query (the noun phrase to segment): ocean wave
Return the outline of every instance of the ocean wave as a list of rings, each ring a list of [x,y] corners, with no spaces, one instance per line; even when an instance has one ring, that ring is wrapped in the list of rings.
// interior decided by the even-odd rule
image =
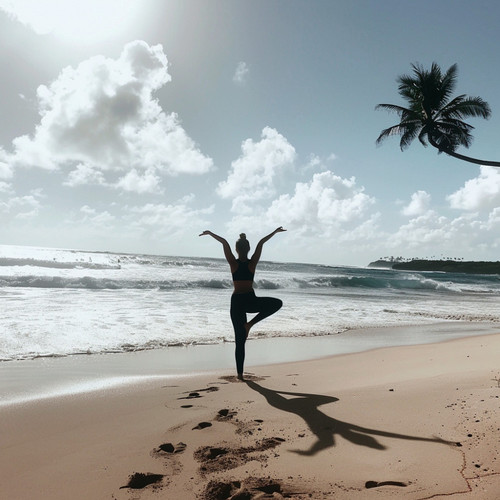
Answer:
[[[457,294],[470,293],[499,293],[499,287],[492,284],[472,285],[446,281],[439,281],[419,276],[397,277],[357,276],[316,276],[303,278],[291,277],[265,278],[256,280],[254,285],[257,290],[338,289],[377,289],[409,291],[433,291]],[[70,288],[95,290],[106,289],[136,289],[140,290],[147,289],[169,290],[176,289],[231,289],[233,285],[229,276],[225,277],[222,273],[212,278],[195,279],[196,273],[188,273],[169,280],[132,278],[124,274],[124,278],[85,276],[45,276],[37,274],[32,274],[8,276],[0,276],[0,287],[53,288]]]
[[[87,276],[81,277],[70,277],[26,275],[22,276],[0,276],[0,287],[29,288],[83,289],[94,290],[103,290],[107,289],[116,290],[123,289],[154,290],[167,290],[193,288],[202,288],[225,289],[231,288],[232,284],[230,280],[221,280],[215,279],[191,281],[171,280],[120,280],[108,278],[96,278]]]
[[[459,293],[463,291],[459,284],[450,282],[442,282],[416,275],[398,276],[321,276],[306,280],[296,280],[300,288],[319,287],[346,288],[392,289],[425,290],[440,290]]]
[[[93,269],[97,270],[114,269],[119,269],[122,267],[117,263],[112,263],[108,264],[83,261],[68,262],[53,260],[43,260],[31,258],[8,258],[4,257],[0,259],[0,266],[8,267],[25,266],[61,269]]]

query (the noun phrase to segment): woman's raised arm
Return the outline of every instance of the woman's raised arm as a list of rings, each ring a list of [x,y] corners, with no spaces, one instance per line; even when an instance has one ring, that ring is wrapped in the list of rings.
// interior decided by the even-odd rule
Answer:
[[[260,259],[264,243],[270,239],[276,234],[280,232],[284,232],[287,230],[280,226],[272,232],[260,240],[257,245],[254,253],[251,258],[250,263],[254,271],[256,266]]]
[[[231,267],[231,271],[235,270],[237,266],[236,258],[232,252],[229,244],[226,239],[208,230],[204,230],[199,236],[209,235],[218,241],[222,244],[225,257]]]

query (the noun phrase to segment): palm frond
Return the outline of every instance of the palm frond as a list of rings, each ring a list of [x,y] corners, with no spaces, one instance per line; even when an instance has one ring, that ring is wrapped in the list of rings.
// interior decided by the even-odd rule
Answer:
[[[406,124],[406,127],[404,127],[400,142],[400,149],[403,151],[409,147],[413,141],[419,134],[421,128],[420,124]]]
[[[418,136],[418,138],[421,144],[425,147],[427,147],[427,141],[428,133],[425,127],[423,127],[420,132]]]
[[[452,115],[458,118],[477,117],[488,119],[491,115],[491,110],[488,103],[479,97],[468,97],[464,95],[461,95],[450,101],[446,107],[441,111],[446,115]]]
[[[428,70],[418,63],[411,63],[412,73],[399,76],[397,80],[398,84],[398,93],[408,103],[407,107],[391,104],[378,104],[375,109],[381,109],[398,114],[400,118],[400,123],[382,131],[377,140],[377,144],[390,136],[397,135],[401,136],[400,145],[402,150],[407,148],[416,137],[425,147],[429,142],[441,152],[453,152],[460,146],[469,147],[473,139],[471,132],[475,128],[465,122],[464,118],[473,117],[489,118],[491,111],[488,103],[479,97],[470,97],[462,95],[452,98],[457,82],[458,67],[454,63],[444,74],[437,63],[433,62]]]
[[[379,104],[375,106],[376,110],[380,109],[384,109],[390,112],[394,112],[400,115],[405,112],[410,111],[408,109],[401,106],[390,104]]]
[[[446,72],[441,79],[441,84],[440,89],[442,101],[445,102],[449,100],[454,91],[456,86],[456,82],[457,78],[458,68],[457,64],[453,64]]]
[[[382,131],[376,141],[376,144],[379,144],[388,137],[401,134],[401,128],[399,124],[398,124],[383,130]]]

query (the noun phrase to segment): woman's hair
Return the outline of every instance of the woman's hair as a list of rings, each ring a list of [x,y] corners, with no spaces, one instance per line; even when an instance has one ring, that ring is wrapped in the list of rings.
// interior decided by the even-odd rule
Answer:
[[[250,245],[247,239],[246,238],[246,234],[241,232],[239,240],[237,240],[236,245],[236,249],[239,254],[243,254],[247,253],[250,249]]]

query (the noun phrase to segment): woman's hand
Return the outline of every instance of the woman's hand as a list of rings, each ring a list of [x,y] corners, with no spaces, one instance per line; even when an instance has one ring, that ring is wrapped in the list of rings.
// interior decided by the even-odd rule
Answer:
[[[285,230],[281,225],[280,227],[276,228],[274,232],[275,233],[282,232],[286,232],[286,228]]]
[[[212,234],[211,231],[207,230],[203,231],[199,236],[210,235]]]

